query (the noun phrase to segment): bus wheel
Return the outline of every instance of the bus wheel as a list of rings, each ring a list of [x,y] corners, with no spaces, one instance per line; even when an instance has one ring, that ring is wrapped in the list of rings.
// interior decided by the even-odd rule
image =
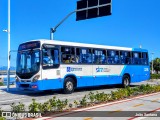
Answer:
[[[64,93],[67,94],[71,94],[74,90],[74,81],[71,77],[67,77],[65,80],[64,85]]]
[[[129,86],[130,84],[130,77],[128,75],[124,75],[122,79],[122,86],[125,87]]]

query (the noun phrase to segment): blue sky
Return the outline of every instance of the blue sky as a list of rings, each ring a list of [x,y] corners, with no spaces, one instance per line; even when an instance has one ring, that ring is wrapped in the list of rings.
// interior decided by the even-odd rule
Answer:
[[[159,6],[160,4],[160,0],[155,0],[151,1],[147,0],[112,0],[112,15],[110,16],[80,21],[76,21],[75,14],[71,16],[59,27],[53,37],[57,40],[61,40],[68,41],[89,43],[111,45],[115,46],[134,47],[139,47],[140,44],[144,48],[149,50],[149,53],[154,52],[154,57],[160,57],[160,10]],[[53,27],[64,17],[69,13],[76,9],[76,0],[11,0],[11,50],[17,50],[19,44],[26,41],[36,39],[42,38],[49,39],[50,35],[49,31],[51,27]],[[7,29],[7,0],[0,0],[0,61],[0,65],[7,65],[7,33],[3,32],[3,29]],[[12,53],[11,65],[15,65],[16,61],[16,57],[15,53]]]

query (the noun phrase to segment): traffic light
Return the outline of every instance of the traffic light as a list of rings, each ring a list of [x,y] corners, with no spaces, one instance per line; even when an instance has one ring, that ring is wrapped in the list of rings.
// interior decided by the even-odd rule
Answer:
[[[87,15],[87,10],[82,10],[84,11],[80,11],[76,12],[76,20],[82,20],[87,18],[86,13]],[[77,9],[82,9],[87,8],[87,0],[80,0],[82,1],[77,1]]]
[[[88,19],[99,17],[111,15],[111,0],[79,0],[81,1],[77,1],[77,8],[76,17],[76,21]]]
[[[109,5],[105,5],[107,6],[101,7],[99,9],[99,17],[110,15],[111,15],[111,4]],[[111,3],[111,0],[100,0],[99,2],[99,6],[100,5]]]
[[[91,9],[88,9],[88,14],[87,19],[98,17],[97,15],[98,9],[99,8],[95,8]],[[91,7],[98,6],[98,0],[88,0],[88,8]]]

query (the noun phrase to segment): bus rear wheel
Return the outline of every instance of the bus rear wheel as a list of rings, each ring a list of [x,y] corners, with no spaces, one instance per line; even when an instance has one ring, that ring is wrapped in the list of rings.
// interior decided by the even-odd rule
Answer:
[[[130,84],[130,77],[128,75],[124,75],[122,79],[122,86],[125,87],[129,86]]]
[[[65,94],[72,94],[70,93],[74,92],[75,87],[74,86],[74,81],[71,77],[67,77],[65,80],[64,85],[64,90],[63,90]]]

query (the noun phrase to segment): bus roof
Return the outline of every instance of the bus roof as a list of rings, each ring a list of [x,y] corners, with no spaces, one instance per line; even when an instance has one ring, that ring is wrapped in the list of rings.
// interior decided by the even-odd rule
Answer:
[[[82,43],[74,42],[63,41],[57,40],[42,39],[39,39],[35,40],[28,41],[26,42],[36,41],[40,41],[42,45],[43,44],[45,43],[46,44],[51,44],[58,45],[75,46],[76,47],[77,46],[81,47],[96,48],[105,49],[120,50],[135,51],[139,51],[148,52],[148,50],[140,48],[132,48],[126,47],[112,46],[103,45],[95,44]]]

